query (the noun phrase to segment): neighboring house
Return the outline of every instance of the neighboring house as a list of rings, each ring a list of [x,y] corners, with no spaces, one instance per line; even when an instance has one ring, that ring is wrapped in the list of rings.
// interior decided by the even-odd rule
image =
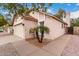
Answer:
[[[8,26],[7,29],[8,34],[13,34],[13,27],[12,26]]]
[[[3,31],[8,33],[9,34],[13,34],[13,26],[11,25],[7,24],[3,26],[1,27],[3,27]]]
[[[3,32],[3,28],[1,26],[0,28],[0,32]]]
[[[56,38],[61,36],[62,35],[66,33],[66,30],[69,25],[70,21],[69,13],[66,14],[68,15],[64,18],[63,16],[63,19],[66,19],[65,23],[64,20],[62,20],[58,18],[47,13],[43,12],[39,11],[41,12],[31,11],[28,16],[26,15],[25,17],[19,16],[18,16],[14,18],[14,23],[13,21],[14,25],[13,23],[14,31],[14,35],[16,35],[24,39],[27,38],[33,38],[33,35],[29,33],[29,31],[30,29],[35,27],[41,24],[41,23],[45,24],[43,25],[48,27],[50,31],[49,34],[45,34],[45,37],[44,38],[48,39],[52,39],[52,40],[56,39]],[[66,23],[66,21],[67,21],[67,22]]]

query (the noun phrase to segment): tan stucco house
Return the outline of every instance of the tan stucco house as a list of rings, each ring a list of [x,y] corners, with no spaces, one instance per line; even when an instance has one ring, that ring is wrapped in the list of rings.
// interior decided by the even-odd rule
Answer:
[[[19,16],[15,17],[13,25],[14,33],[14,35],[18,36],[24,39],[27,38],[32,38],[32,36],[29,32],[30,29],[36,27],[37,23],[37,19],[33,18],[34,17],[27,15],[29,16],[24,16],[26,17]]]
[[[69,15],[70,17],[69,13],[66,13],[67,16],[65,18],[64,16],[62,20],[45,12],[39,11],[40,12],[32,11],[29,13],[30,14],[23,17],[22,16],[18,16],[14,18],[13,27],[14,31],[14,35],[18,36],[24,39],[27,38],[33,38],[33,35],[29,33],[29,31],[30,29],[35,27],[39,25],[41,23],[39,22],[44,22],[44,26],[47,26],[48,27],[50,31],[49,34],[45,34],[45,37],[44,38],[48,39],[52,39],[52,40],[56,39],[56,38],[61,36],[62,35],[66,33],[66,28],[70,26],[70,19]]]

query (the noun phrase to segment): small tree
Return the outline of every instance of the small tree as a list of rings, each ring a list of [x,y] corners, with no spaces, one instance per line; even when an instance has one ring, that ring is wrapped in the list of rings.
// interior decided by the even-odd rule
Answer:
[[[64,17],[66,17],[66,14],[65,10],[61,9],[57,10],[59,11],[53,16],[59,17],[57,18],[62,19]]]
[[[79,26],[79,18],[75,18],[77,19],[71,19],[71,26]]]
[[[44,38],[44,34],[46,33],[47,35],[49,32],[49,28],[45,26],[39,26],[35,28],[31,28],[30,31],[30,33],[35,33],[36,35],[36,37],[41,44]],[[40,32],[41,35],[39,35]]]
[[[5,20],[4,16],[0,14],[0,26],[2,26],[8,24],[7,20]]]

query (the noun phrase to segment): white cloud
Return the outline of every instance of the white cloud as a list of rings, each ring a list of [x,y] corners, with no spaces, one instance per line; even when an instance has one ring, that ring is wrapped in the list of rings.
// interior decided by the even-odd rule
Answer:
[[[47,9],[48,14],[49,13],[51,13],[53,12],[49,9]]]
[[[79,16],[79,9],[78,11],[72,12],[70,17],[73,18],[78,18]]]

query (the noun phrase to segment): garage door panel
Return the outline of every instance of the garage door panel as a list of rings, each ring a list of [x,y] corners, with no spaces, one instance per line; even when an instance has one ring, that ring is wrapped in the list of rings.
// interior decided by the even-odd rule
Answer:
[[[24,39],[25,37],[25,30],[23,25],[21,24],[14,27],[14,35],[15,35]]]

